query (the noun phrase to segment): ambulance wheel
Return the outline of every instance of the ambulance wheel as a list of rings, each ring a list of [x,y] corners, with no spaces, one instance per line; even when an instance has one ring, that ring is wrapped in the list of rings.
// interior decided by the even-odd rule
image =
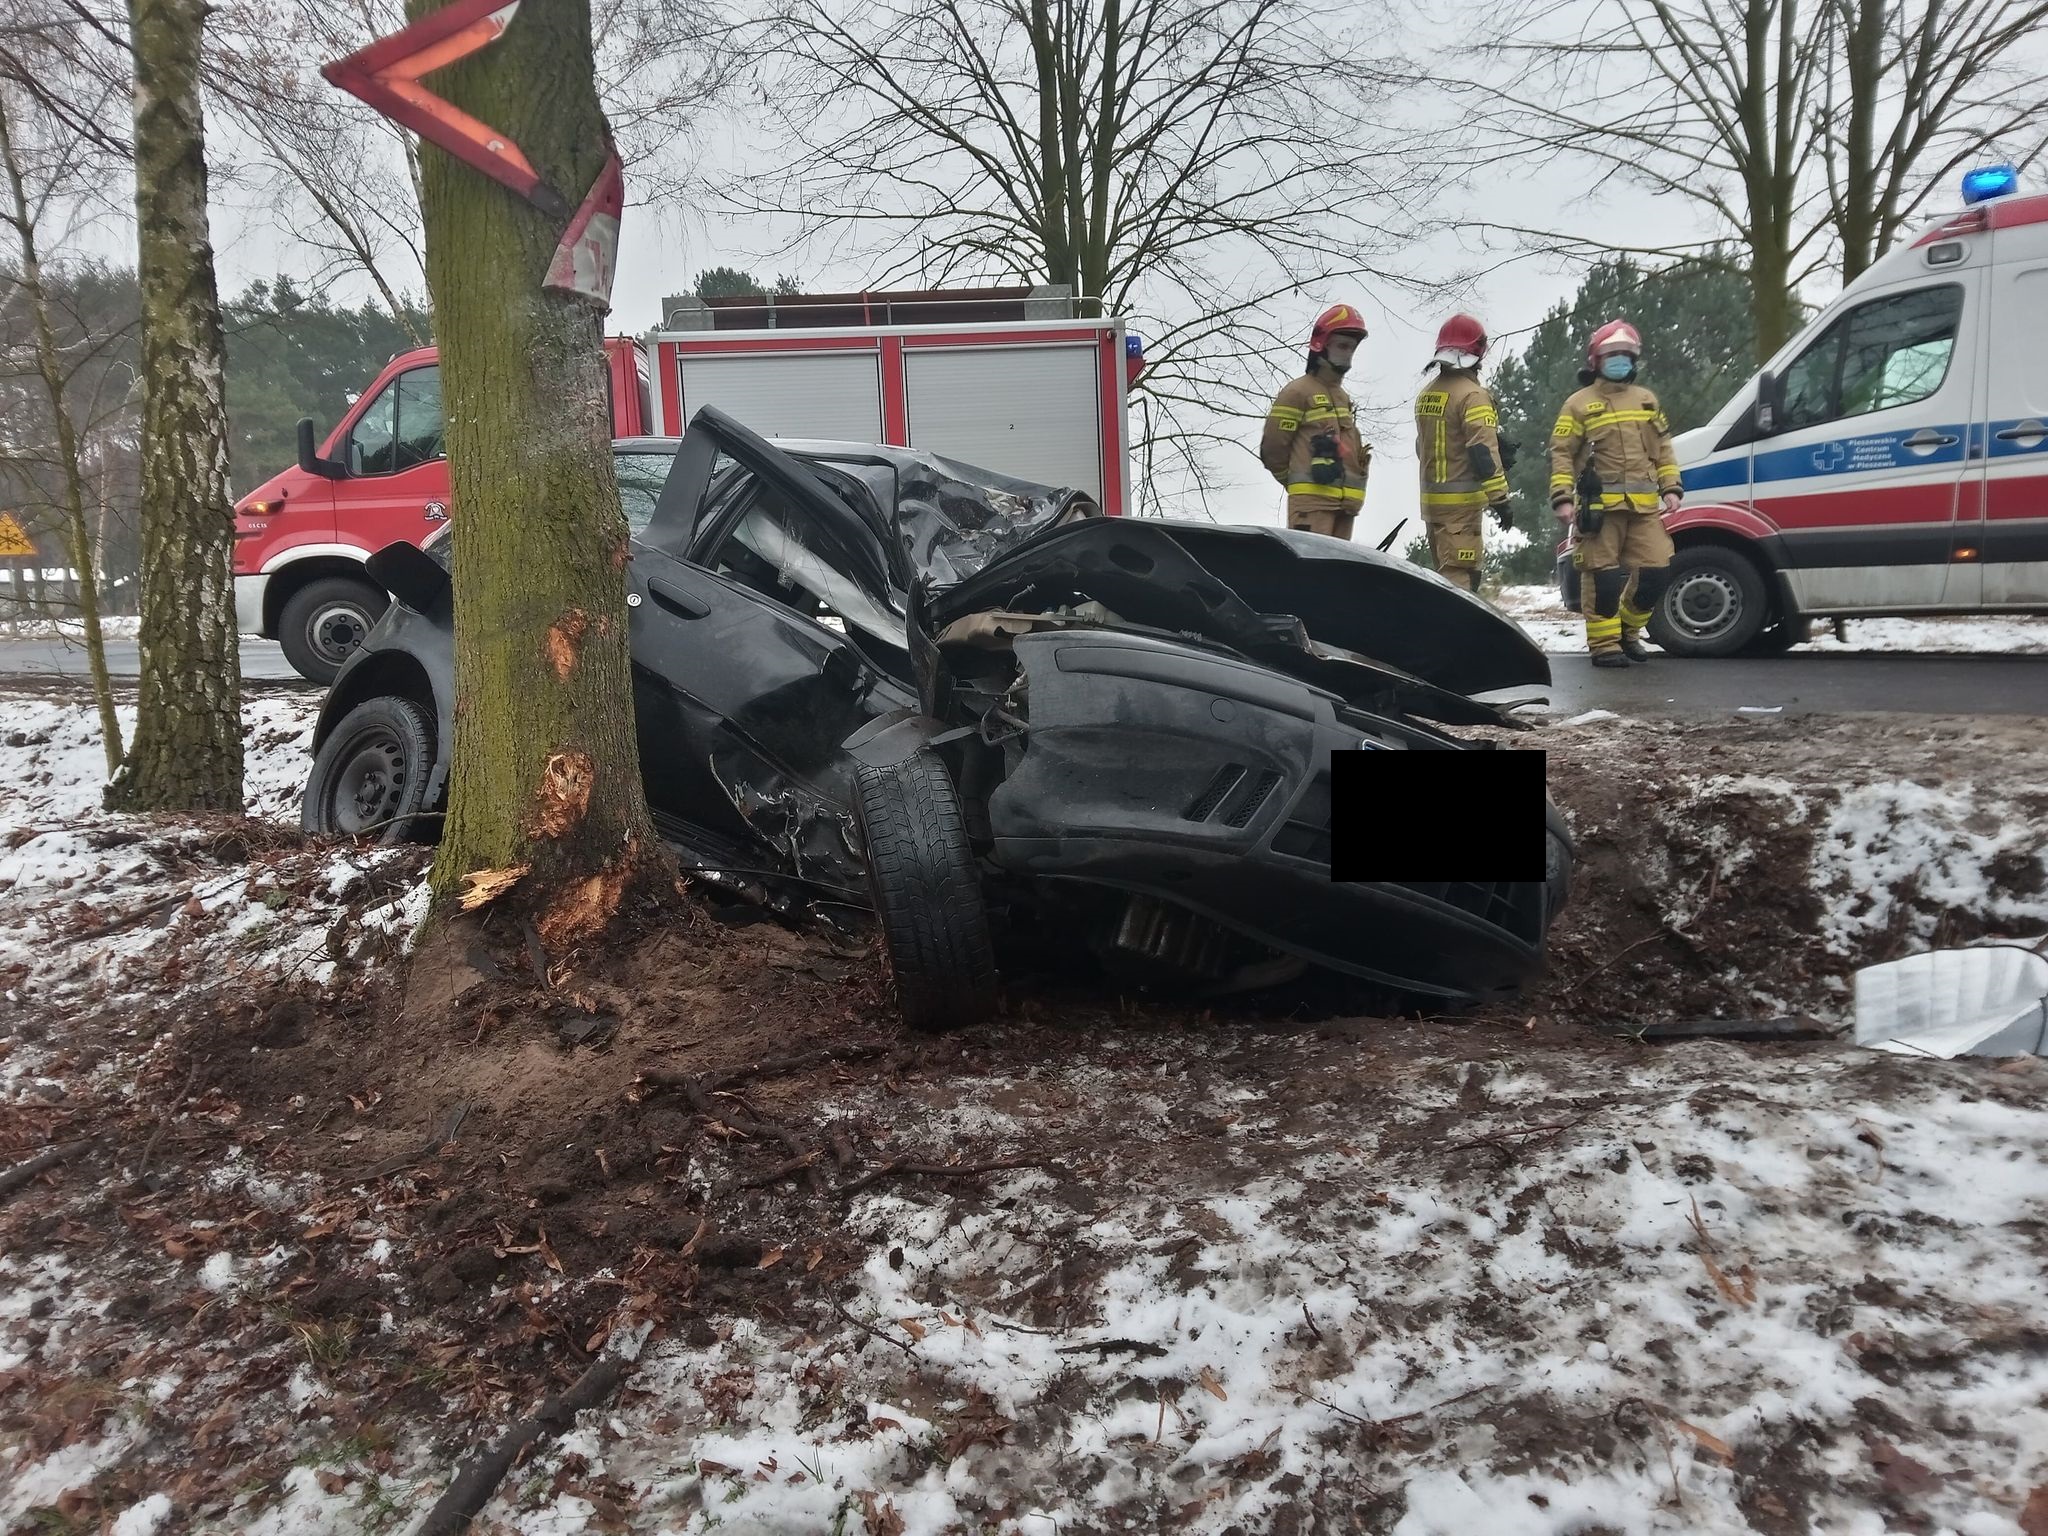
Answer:
[[[1692,657],[1723,657],[1741,652],[1761,632],[1771,617],[1769,597],[1762,574],[1748,557],[1718,545],[1695,545],[1678,550],[1672,562],[1670,583],[1648,622],[1651,639],[1668,654]]]
[[[866,849],[870,888],[900,1013],[910,1028],[931,1033],[977,1023],[995,1011],[997,975],[989,923],[960,801],[945,762],[934,752],[920,751],[885,767],[858,767],[856,807]]]
[[[388,605],[388,596],[376,585],[350,577],[336,576],[312,580],[286,600],[278,620],[278,636],[285,658],[301,676],[321,685],[331,684],[348,655],[358,646]]]

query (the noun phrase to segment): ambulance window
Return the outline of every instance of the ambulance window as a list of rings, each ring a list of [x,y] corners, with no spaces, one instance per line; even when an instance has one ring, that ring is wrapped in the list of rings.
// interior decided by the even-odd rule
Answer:
[[[1960,285],[1943,285],[1875,299],[1842,315],[1785,373],[1783,389],[1784,408],[1781,430],[1793,429],[1917,403],[1934,395],[1945,380],[1953,355],[1963,299]]]

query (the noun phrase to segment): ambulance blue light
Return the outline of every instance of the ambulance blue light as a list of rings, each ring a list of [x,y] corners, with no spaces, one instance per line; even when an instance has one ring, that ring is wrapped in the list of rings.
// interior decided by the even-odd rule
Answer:
[[[1126,339],[1126,349],[1127,357],[1134,358],[1142,358],[1144,345],[1142,337],[1135,333],[1128,333]]]
[[[2017,168],[2010,163],[1975,169],[1964,176],[1962,190],[1963,200],[1966,205],[1973,205],[2010,194],[2018,188]]]

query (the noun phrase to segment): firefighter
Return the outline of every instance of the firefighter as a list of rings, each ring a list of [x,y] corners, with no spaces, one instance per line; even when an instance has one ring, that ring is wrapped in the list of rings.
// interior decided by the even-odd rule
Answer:
[[[1422,515],[1439,572],[1448,580],[1477,592],[1483,548],[1482,514],[1490,510],[1504,531],[1513,525],[1495,404],[1476,376],[1489,341],[1479,320],[1460,313],[1441,326],[1431,367],[1436,374],[1418,395],[1415,407]]]
[[[1305,374],[1282,388],[1267,416],[1260,446],[1261,462],[1287,490],[1288,527],[1348,539],[1363,502],[1370,455],[1355,425],[1352,402],[1341,383],[1367,330],[1355,308],[1341,303],[1324,311],[1312,327]]]
[[[1580,389],[1564,403],[1551,437],[1550,499],[1559,520],[1575,524],[1573,560],[1579,571],[1581,604],[1593,665],[1612,668],[1650,659],[1640,634],[1668,585],[1674,546],[1662,519],[1678,510],[1683,492],[1668,423],[1653,392],[1635,382],[1642,350],[1639,333],[1627,321],[1614,320],[1596,330],[1589,341]]]

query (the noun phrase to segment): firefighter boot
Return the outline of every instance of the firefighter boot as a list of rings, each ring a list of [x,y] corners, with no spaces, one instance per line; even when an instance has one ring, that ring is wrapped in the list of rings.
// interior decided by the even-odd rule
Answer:
[[[1594,652],[1591,657],[1591,664],[1597,668],[1611,668],[1627,669],[1630,664],[1628,657],[1621,650]]]
[[[1621,653],[1628,662],[1642,664],[1650,662],[1653,656],[1643,642],[1640,628],[1631,627],[1624,621],[1620,639]]]

